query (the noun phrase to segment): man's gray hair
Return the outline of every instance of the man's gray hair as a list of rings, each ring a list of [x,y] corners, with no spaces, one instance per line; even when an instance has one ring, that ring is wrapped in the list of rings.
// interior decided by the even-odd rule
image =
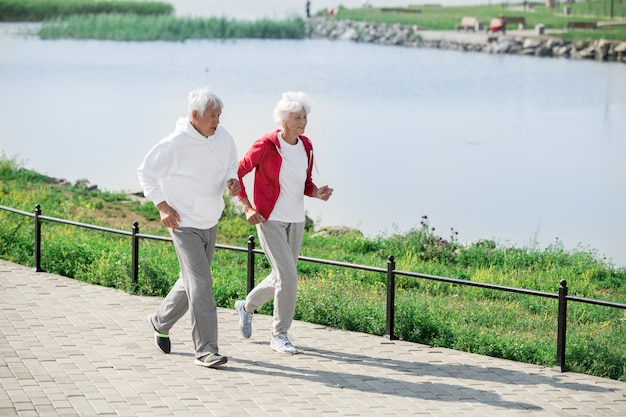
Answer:
[[[221,110],[223,108],[223,104],[220,98],[215,94],[210,91],[208,87],[204,87],[202,88],[197,88],[191,91],[188,96],[188,116],[191,118],[193,110],[196,110],[199,116],[203,116],[203,114],[206,108],[207,104],[211,103],[213,106],[217,107]]]
[[[313,104],[309,96],[303,92],[290,91],[283,93],[281,98],[274,110],[273,114],[274,122],[279,125],[281,125],[283,121],[287,120],[290,113],[298,112],[304,109],[305,113],[308,115],[311,110]]]

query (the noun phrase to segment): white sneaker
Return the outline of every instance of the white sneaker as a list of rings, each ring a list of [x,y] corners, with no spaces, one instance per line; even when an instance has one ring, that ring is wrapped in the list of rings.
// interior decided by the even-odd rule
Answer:
[[[294,354],[299,353],[299,350],[292,344],[287,335],[279,335],[271,339],[270,346],[272,349],[280,353]]]
[[[239,315],[239,325],[242,335],[246,338],[250,338],[252,333],[252,327],[253,313],[249,313],[245,311],[245,300],[240,300],[235,302],[235,308]]]

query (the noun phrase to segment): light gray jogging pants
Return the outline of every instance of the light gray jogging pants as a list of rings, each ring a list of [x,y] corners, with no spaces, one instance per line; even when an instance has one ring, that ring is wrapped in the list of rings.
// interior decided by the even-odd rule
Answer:
[[[296,305],[298,278],[296,266],[302,242],[304,227],[304,222],[298,223],[287,223],[275,221],[268,221],[257,224],[257,231],[262,247],[271,266],[272,270],[270,274],[249,293],[246,299],[245,307],[248,312],[252,312],[268,301],[274,298],[273,329],[273,337],[280,335],[286,335],[292,323]]]
[[[198,229],[186,227],[169,230],[177,253],[180,267],[180,276],[151,319],[156,329],[161,333],[168,334],[173,325],[189,310],[191,320],[192,338],[195,349],[195,357],[199,358],[209,353],[219,353],[218,346],[218,336],[217,307],[212,288],[211,264],[216,242],[217,226],[210,229]]]

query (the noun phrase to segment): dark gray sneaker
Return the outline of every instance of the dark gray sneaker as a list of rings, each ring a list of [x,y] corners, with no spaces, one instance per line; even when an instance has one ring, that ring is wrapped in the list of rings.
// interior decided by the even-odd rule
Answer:
[[[164,353],[169,354],[171,351],[171,343],[169,335],[161,333],[157,331],[153,324],[150,315],[148,318],[148,322],[154,331],[154,342],[157,347]]]
[[[246,338],[250,338],[252,333],[252,327],[253,313],[249,313],[245,311],[245,300],[240,300],[235,302],[235,308],[239,315],[239,325],[242,335]]]
[[[205,367],[214,368],[223,364],[227,363],[227,357],[220,355],[217,353],[211,353],[195,359],[194,364]]]

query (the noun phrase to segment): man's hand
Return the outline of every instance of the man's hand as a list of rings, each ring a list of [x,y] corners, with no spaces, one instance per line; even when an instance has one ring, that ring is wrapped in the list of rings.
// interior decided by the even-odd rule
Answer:
[[[175,229],[178,228],[180,220],[181,220],[180,216],[176,210],[169,205],[166,201],[162,201],[162,202],[156,205],[157,208],[160,214],[161,221],[166,227]]]
[[[229,195],[233,197],[238,195],[239,194],[241,190],[241,186],[239,181],[235,179],[229,179],[227,182],[228,189],[229,191]]]

